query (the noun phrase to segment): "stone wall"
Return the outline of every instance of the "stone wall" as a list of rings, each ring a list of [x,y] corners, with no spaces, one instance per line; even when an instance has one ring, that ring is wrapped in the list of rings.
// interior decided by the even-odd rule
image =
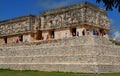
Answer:
[[[82,3],[79,5],[77,5],[66,7],[61,8],[47,11],[42,13],[41,16],[41,30],[53,29],[58,28],[65,27],[69,27],[79,25],[79,26],[83,24],[86,24],[97,27],[100,27],[104,29],[109,29],[110,27],[109,21],[108,19],[105,11],[101,9],[96,6],[89,3]],[[52,14],[49,13],[53,12],[52,13]],[[63,12],[60,12],[61,11]],[[57,12],[59,13],[56,13]]]
[[[27,15],[29,16],[24,16],[12,19],[3,21],[0,21],[0,37],[5,36],[13,35],[27,33],[25,32],[30,32],[31,31],[33,27],[32,28],[33,24],[34,26],[35,20],[36,17],[32,15]]]
[[[0,68],[7,69],[26,70],[31,70],[50,71],[55,71],[74,72],[82,72],[97,73],[116,72],[120,72],[120,47],[114,45],[105,38],[101,37],[93,36],[82,36],[80,37],[74,37],[62,39],[53,40],[45,41],[41,41],[33,43],[26,43],[16,44],[16,46],[8,45],[1,45],[0,50]]]
[[[25,42],[17,44],[10,44],[0,45],[3,47],[9,46],[7,47],[12,46],[23,46],[24,45],[29,47],[30,46],[34,47],[36,45],[40,47],[40,48],[55,47],[70,46],[86,45],[107,45],[105,46],[109,45],[113,46],[112,45],[114,46],[114,44],[104,37],[100,36],[90,35],[86,36],[81,36],[67,37],[69,38],[66,37],[62,39],[56,39],[46,40],[42,40],[35,42],[29,42],[31,43]]]
[[[8,45],[10,43],[16,43],[16,40],[19,39],[19,36],[11,36],[13,37],[8,37],[7,40]]]
[[[3,38],[0,38],[0,44],[4,44],[5,42]]]

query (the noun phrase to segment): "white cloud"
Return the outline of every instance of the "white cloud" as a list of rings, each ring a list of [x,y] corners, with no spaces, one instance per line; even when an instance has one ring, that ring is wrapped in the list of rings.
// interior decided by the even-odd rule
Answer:
[[[116,40],[120,41],[120,32],[118,31],[117,30],[114,34],[114,40]]]

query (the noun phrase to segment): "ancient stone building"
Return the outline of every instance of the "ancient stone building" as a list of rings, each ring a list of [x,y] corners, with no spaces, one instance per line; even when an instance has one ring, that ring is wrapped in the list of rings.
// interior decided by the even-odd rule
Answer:
[[[109,21],[107,17],[106,11],[92,4],[87,2],[83,2],[83,3],[65,7],[55,9],[46,11],[41,13],[41,14],[39,17],[32,15],[25,16],[11,19],[2,21],[0,21],[0,44],[16,42],[32,42],[37,40],[41,40],[60,39],[67,37],[79,36],[88,35],[96,35],[103,36],[109,39],[108,34],[110,28]]]
[[[37,17],[33,15],[27,15],[27,16],[17,17],[17,18],[13,18],[14,19],[4,20],[4,21],[0,21],[0,44],[5,44],[5,43],[15,43],[15,42],[18,43],[18,42],[31,42],[35,40],[39,40],[41,36],[39,34],[42,33],[39,30],[40,29],[40,25],[39,24],[40,24],[40,20],[39,20],[39,17]],[[39,37],[36,36],[39,35]],[[37,32],[39,32],[39,34]]]
[[[54,71],[73,72],[77,72],[98,73],[119,72],[120,72],[120,46],[118,46],[114,45],[110,40],[109,42],[109,37],[108,33],[110,29],[109,19],[108,18],[105,10],[101,9],[98,7],[92,4],[87,2],[83,2],[83,3],[65,7],[55,9],[46,11],[41,13],[42,14],[38,17],[31,15],[25,16],[12,19],[3,21],[0,22],[0,44],[8,43],[10,44],[0,45],[0,68],[4,69],[25,70],[30,70],[49,71]],[[18,43],[19,40],[22,43]],[[15,42],[17,43],[12,43]]]
[[[103,36],[108,37],[108,33],[110,28],[109,21],[107,17],[106,11],[92,4],[87,2],[83,2],[83,3],[70,6],[59,8],[51,10],[50,10],[43,12],[42,13],[40,17],[41,17],[41,26],[42,34],[44,38],[44,40],[48,39],[48,35],[50,39],[53,38],[58,39],[66,37],[72,37],[78,35],[78,36],[89,35],[99,35]]]

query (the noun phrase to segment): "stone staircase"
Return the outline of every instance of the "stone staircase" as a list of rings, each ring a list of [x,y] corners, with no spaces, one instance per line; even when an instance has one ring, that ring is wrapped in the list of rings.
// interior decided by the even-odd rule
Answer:
[[[5,45],[1,46],[0,49],[0,68],[5,69],[25,70],[31,70],[50,71],[54,71],[73,72],[87,72],[92,73],[115,72],[119,72],[120,70],[120,47],[116,46],[115,47],[112,43],[101,37],[91,37],[87,36],[83,38],[79,37],[76,37],[67,39],[59,40],[43,41],[29,44],[25,45],[24,43],[23,45],[9,46],[5,47]],[[96,41],[95,42],[95,38],[99,38],[101,39],[96,39]],[[101,42],[99,40],[105,40]]]

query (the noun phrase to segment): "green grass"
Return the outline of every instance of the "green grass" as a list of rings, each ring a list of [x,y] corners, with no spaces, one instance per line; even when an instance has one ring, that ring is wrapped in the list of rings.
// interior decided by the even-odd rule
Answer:
[[[67,73],[63,72],[48,72],[34,71],[26,70],[22,71],[14,70],[6,70],[8,69],[4,70],[1,69],[0,72],[0,76],[120,76],[120,73],[115,73],[101,74],[97,74],[83,73],[77,73],[65,72]]]

